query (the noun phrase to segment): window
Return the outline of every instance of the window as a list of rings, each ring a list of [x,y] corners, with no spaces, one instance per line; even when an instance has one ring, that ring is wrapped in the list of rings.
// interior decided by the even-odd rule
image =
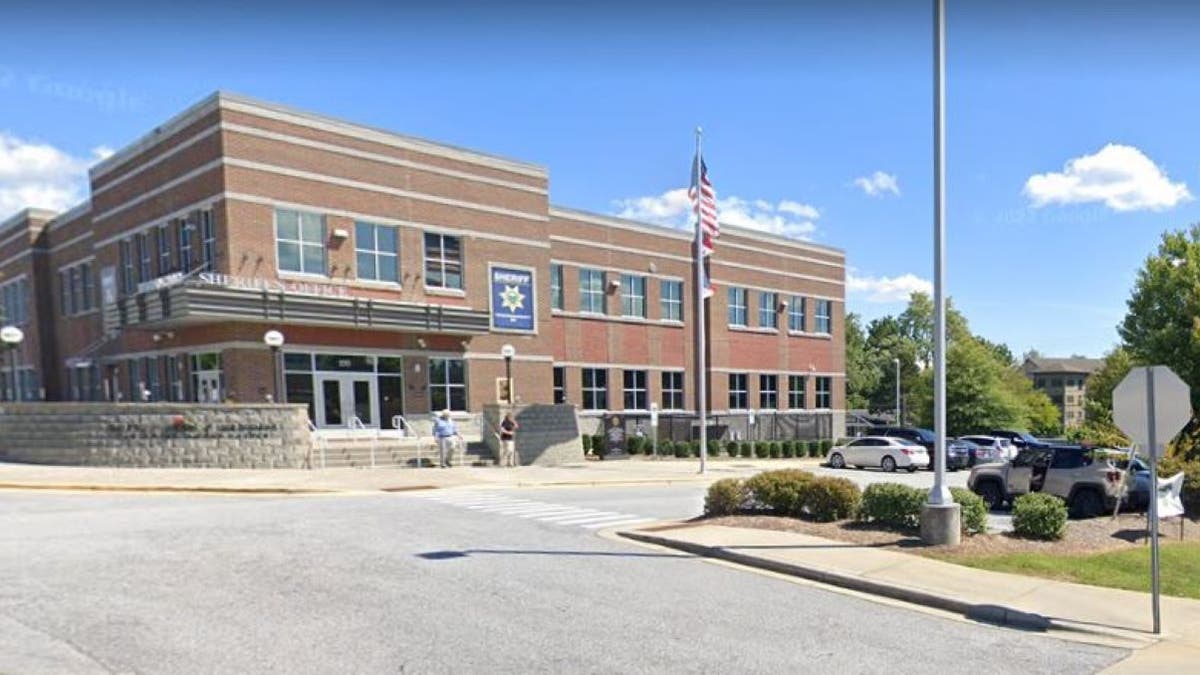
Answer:
[[[553,392],[555,404],[562,404],[566,402],[565,367],[553,367]]]
[[[828,409],[832,407],[832,392],[831,377],[815,377],[815,408],[820,409]]]
[[[580,292],[580,312],[603,314],[606,312],[604,286],[605,282],[605,273],[599,270],[581,268],[579,272]]]
[[[662,320],[683,321],[682,304],[682,281],[662,280],[660,284],[661,316]]]
[[[171,237],[168,224],[164,222],[156,228],[156,242],[158,254],[158,272],[159,276],[164,276],[172,272],[172,260]]]
[[[160,369],[160,361],[158,357],[148,357],[144,359],[143,368],[146,375],[146,383],[145,387],[149,394],[149,400],[156,401],[163,400],[161,388]]]
[[[623,394],[625,410],[649,410],[647,395],[647,372],[643,370],[631,371],[623,371]]]
[[[817,333],[828,334],[832,334],[831,313],[831,301],[827,300],[817,300],[815,311],[815,329]]]
[[[662,372],[661,377],[662,392],[661,395],[662,401],[661,405],[663,409],[672,410],[680,410],[684,408],[684,372]]]
[[[395,283],[399,283],[398,244],[398,229],[393,226],[378,225],[359,222],[355,226],[356,274],[359,279]]]
[[[631,317],[645,318],[646,314],[645,307],[646,283],[645,277],[622,274],[621,279],[622,307],[622,316]]]
[[[770,292],[761,292],[759,296],[759,314],[758,318],[759,326],[773,329],[778,327],[776,309],[777,297],[776,293]]]
[[[149,232],[143,232],[136,235],[135,239],[138,264],[138,280],[142,282],[151,280],[153,277],[151,265],[152,261],[152,252],[150,247]]]
[[[778,377],[775,375],[759,375],[759,407],[765,409],[776,409],[778,406]]]
[[[732,287],[728,289],[728,324],[732,326],[747,326],[747,290],[743,288]]]
[[[463,290],[463,265],[460,237],[434,233],[424,233],[425,277],[425,287],[435,288]]]
[[[69,290],[68,273],[66,269],[61,269],[58,274],[59,290],[60,297],[59,298],[61,313],[65,316],[70,315],[69,304]],[[8,318],[8,312],[4,312],[3,317]],[[4,319],[0,319],[1,324]]]
[[[165,357],[166,385],[166,396],[167,400],[175,402],[184,401],[183,388],[183,384],[180,376],[180,372],[181,363],[178,356],[172,355]]]
[[[804,297],[796,296],[791,296],[789,304],[788,327],[789,331],[802,332],[805,330],[806,317],[806,301]]]
[[[179,270],[185,274],[189,274],[192,270],[193,259],[192,258],[192,226],[185,219],[178,219],[176,222],[176,232],[178,241],[179,255]]]
[[[134,277],[134,270],[132,258],[132,240],[127,238],[120,241],[119,248],[119,259],[121,282],[121,288],[124,294],[130,295],[135,292],[136,284]]]
[[[313,213],[276,209],[276,222],[277,264],[280,271],[294,272],[307,274],[324,275],[326,270],[325,257],[325,225],[323,216]],[[181,256],[184,272],[190,271],[190,267],[183,253],[183,242],[187,241],[190,256],[190,237],[181,234]],[[181,233],[186,232],[181,221]]]
[[[552,264],[550,268],[551,294],[552,309],[564,310],[563,274],[563,266],[560,264]]]
[[[28,321],[28,282],[24,276],[0,286],[0,325],[25,325]]]
[[[140,371],[140,359],[131,359],[127,361],[128,389],[130,394],[129,399],[132,402],[142,401],[144,384],[141,378]]]
[[[582,368],[582,396],[583,410],[607,410],[607,373],[606,369],[590,368]]]
[[[729,408],[732,410],[743,410],[748,408],[748,376],[743,373],[731,373],[728,378],[729,386]]]
[[[463,359],[444,359],[434,358],[429,360],[430,394],[431,410],[438,411],[446,409],[461,411],[467,410],[465,367]]]
[[[1039,377],[1036,380],[1036,388],[1046,388],[1046,382],[1045,378]]]
[[[91,263],[84,263],[80,266],[81,288],[81,302],[83,311],[89,311],[95,306],[95,302],[91,267]]]
[[[80,311],[79,296],[79,278],[78,269],[74,266],[68,269],[68,310],[70,314],[75,314]]]
[[[806,406],[806,388],[807,382],[805,376],[788,375],[788,409],[804,409]]]
[[[213,214],[211,210],[205,210],[200,212],[202,253],[202,261],[203,269],[211,271],[215,269],[216,245],[216,237],[215,228],[213,220]]]

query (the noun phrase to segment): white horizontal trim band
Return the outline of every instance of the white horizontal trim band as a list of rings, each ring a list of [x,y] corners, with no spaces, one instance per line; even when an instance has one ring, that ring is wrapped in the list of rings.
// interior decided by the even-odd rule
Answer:
[[[138,165],[134,168],[109,182],[91,191],[93,197],[119,185],[165,161],[205,139],[217,133],[221,129],[221,124],[214,124],[202,130],[159,156]]]
[[[578,239],[559,235],[549,235],[550,242],[556,242],[577,245],[592,249],[598,248],[625,253],[653,256],[657,258],[693,264],[693,257],[681,256],[642,249],[615,245],[582,239]]]
[[[160,194],[205,173],[220,167],[224,161],[221,157],[208,162],[192,170],[147,192],[141,193],[136,197],[96,215],[92,218],[94,224],[107,219],[114,215],[155,197]]]
[[[49,249],[51,253],[56,253],[59,251],[74,245],[91,238],[95,235],[92,230],[89,230],[71,239],[61,243]]]

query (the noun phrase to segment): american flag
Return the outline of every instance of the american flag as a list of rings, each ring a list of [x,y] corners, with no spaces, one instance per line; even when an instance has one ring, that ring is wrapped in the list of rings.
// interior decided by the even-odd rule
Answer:
[[[713,241],[719,234],[719,226],[716,205],[715,191],[708,177],[706,165],[701,157],[697,157],[697,161],[693,162],[692,179],[689,194],[694,213],[698,214],[702,251],[705,256],[710,255],[714,251]]]

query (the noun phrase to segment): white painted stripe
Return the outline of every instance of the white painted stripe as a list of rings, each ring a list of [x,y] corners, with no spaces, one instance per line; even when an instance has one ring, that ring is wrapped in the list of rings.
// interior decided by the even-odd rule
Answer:
[[[603,512],[592,509],[581,509],[577,513],[560,516],[555,516],[538,519],[544,522],[556,522],[581,518],[587,518],[608,515],[617,515],[617,512]]]
[[[537,506],[530,506],[500,510],[494,511],[496,513],[500,513],[506,515],[520,515],[524,514],[529,516],[546,515],[553,513],[561,513],[561,509],[555,505],[541,504]]]
[[[588,529],[599,529],[605,527],[625,526],[653,521],[653,519],[636,517],[630,519],[606,522],[607,523],[597,523],[581,525],[581,527]]]
[[[483,505],[466,506],[470,510],[477,510],[494,509],[502,504],[481,504]],[[527,500],[513,500],[505,504],[505,506],[514,506],[520,504],[531,505],[535,503]]]
[[[581,513],[584,511],[576,507],[558,507],[552,511],[548,511],[543,513],[521,515],[520,518],[526,518],[543,517],[556,515],[561,516],[576,513]]]
[[[623,514],[618,512],[596,512],[590,515],[556,519],[548,522],[553,522],[556,524],[578,524],[603,520],[609,520],[615,517],[631,517],[627,514]]]
[[[509,503],[512,498],[504,497],[476,497],[472,498],[463,498],[443,501],[447,503],[459,506],[468,506],[482,504]]]

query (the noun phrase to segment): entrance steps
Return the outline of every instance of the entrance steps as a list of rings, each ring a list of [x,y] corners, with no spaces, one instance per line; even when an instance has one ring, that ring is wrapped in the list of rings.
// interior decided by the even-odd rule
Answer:
[[[324,468],[347,467],[371,468],[373,455],[374,467],[417,467],[419,457],[421,466],[436,466],[438,459],[437,447],[431,438],[389,438],[381,436],[377,438],[347,438],[335,436],[316,437],[312,463],[314,468],[322,468],[321,450],[324,449]],[[486,444],[477,439],[468,438],[452,455],[452,465],[484,466],[494,464],[495,456]]]

